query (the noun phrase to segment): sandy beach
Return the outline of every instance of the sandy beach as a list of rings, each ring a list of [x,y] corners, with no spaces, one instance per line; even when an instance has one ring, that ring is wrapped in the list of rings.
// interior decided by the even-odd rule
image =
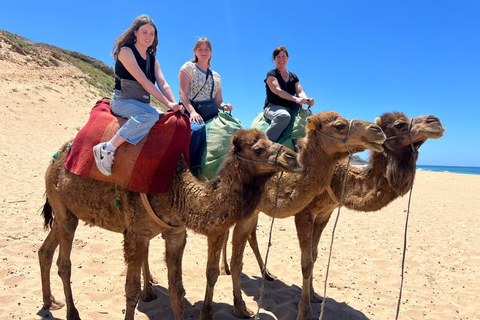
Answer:
[[[50,312],[42,309],[42,295],[37,252],[47,234],[43,229],[43,219],[40,214],[44,201],[44,173],[54,152],[86,123],[91,108],[99,97],[95,89],[81,83],[78,70],[65,66],[46,73],[44,67],[29,64],[20,57],[10,55],[8,60],[0,60],[0,110],[3,120],[0,126],[0,179],[2,183],[0,194],[0,254],[1,260],[0,319],[66,319],[66,308]],[[479,175],[467,175],[418,171],[413,190],[408,231],[403,293],[399,319],[480,319],[480,312],[477,307],[480,296],[480,222]],[[342,209],[335,235],[329,275],[324,319],[382,320],[395,318],[400,287],[405,218],[408,206],[408,194],[378,212],[364,213]],[[124,287],[126,270],[122,252],[122,235],[80,223],[76,233],[72,255],[72,284],[75,301],[82,319],[122,319],[125,307]],[[260,319],[296,319],[301,291],[300,255],[293,218],[275,220],[267,268],[279,277],[276,281],[266,282]],[[207,243],[205,237],[189,231],[183,263],[183,278],[186,291],[185,302],[186,319],[198,319],[206,285],[205,272]],[[150,267],[158,284],[153,287],[159,298],[149,303],[140,302],[135,319],[171,319],[173,315],[168,297],[163,239],[159,236],[152,241],[150,248]],[[247,245],[242,280],[243,295],[248,307],[254,311],[258,309],[259,294],[262,283],[254,255]],[[230,276],[219,276],[214,297],[215,319],[236,319],[231,313],[233,302]],[[322,237],[319,248],[319,257],[314,270],[314,285],[316,292],[322,296],[335,212]],[[261,214],[257,233],[262,252],[266,252],[271,218]],[[54,264],[51,273],[53,295],[64,301],[62,284]],[[319,317],[321,304],[313,304],[315,317]]]

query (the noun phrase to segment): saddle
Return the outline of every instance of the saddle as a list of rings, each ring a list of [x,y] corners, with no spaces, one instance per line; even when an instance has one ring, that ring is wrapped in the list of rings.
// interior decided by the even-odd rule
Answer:
[[[115,183],[131,191],[149,194],[163,193],[167,191],[177,164],[182,154],[189,165],[190,121],[186,115],[179,112],[168,112],[162,115],[146,136],[136,146],[127,142],[122,144],[115,153],[115,158],[112,168],[112,176],[106,176],[99,172],[96,166],[92,149],[98,143],[110,140],[127,119],[115,116],[111,112],[109,99],[100,99],[92,109],[88,122],[77,134],[65,158],[65,169],[74,174],[102,181]]]

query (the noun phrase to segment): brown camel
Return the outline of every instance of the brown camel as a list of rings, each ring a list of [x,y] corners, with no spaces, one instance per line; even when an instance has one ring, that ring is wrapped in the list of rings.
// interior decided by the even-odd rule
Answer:
[[[279,199],[277,217],[284,218],[296,214],[309,204],[317,194],[311,190],[325,190],[329,185],[337,162],[347,157],[350,151],[356,152],[368,149],[383,151],[381,144],[385,141],[385,136],[378,125],[362,120],[347,120],[335,112],[330,111],[313,115],[307,119],[307,132],[299,158],[303,168],[297,173],[287,173],[283,176],[279,194]],[[252,317],[253,312],[247,308],[241,295],[240,278],[242,270],[243,253],[248,236],[256,225],[260,210],[273,215],[275,206],[276,179],[270,179],[267,183],[260,202],[254,215],[236,222],[233,239],[232,272],[234,299],[234,316],[245,318]],[[212,303],[214,286],[219,273],[219,259],[223,244],[229,233],[208,236],[209,251],[207,266],[207,289],[200,319],[212,319]]]
[[[375,121],[382,129],[388,138],[383,145],[384,153],[371,152],[368,166],[364,168],[356,167],[351,167],[348,172],[343,205],[350,209],[361,211],[374,211],[379,210],[397,198],[406,194],[412,186],[415,174],[419,147],[429,138],[436,139],[442,137],[444,130],[438,118],[430,115],[420,116],[410,120],[403,112],[385,113]],[[312,272],[318,253],[318,245],[321,234],[327,223],[334,209],[338,207],[344,178],[348,163],[344,161],[336,165],[331,184],[336,200],[333,199],[326,191],[315,197],[305,208],[295,215],[295,220],[301,251],[301,263],[303,276],[302,295],[297,319],[312,319],[312,314],[310,302],[320,302],[321,298],[314,293]],[[257,228],[253,228],[248,240],[255,254],[261,270],[265,267],[259,251],[255,232]],[[266,272],[266,279],[272,280],[276,277]],[[286,180],[282,186],[288,188]],[[228,264],[224,268],[228,270]]]
[[[45,227],[51,230],[39,251],[44,308],[57,308],[62,306],[52,295],[50,285],[50,270],[55,250],[60,244],[60,250],[57,262],[59,276],[63,282],[67,308],[67,320],[80,320],[79,314],[74,304],[70,280],[71,276],[71,264],[70,257],[74,235],[79,219],[91,226],[98,226],[111,231],[124,233],[124,257],[127,265],[126,286],[126,308],[125,319],[133,319],[136,306],[141,295],[148,299],[154,298],[151,286],[147,283],[150,279],[148,268],[148,251],[150,239],[161,233],[165,240],[169,295],[174,313],[174,319],[184,319],[184,289],[182,281],[182,256],[186,241],[186,227],[205,235],[224,233],[232,224],[253,214],[266,181],[278,170],[282,171],[298,169],[300,165],[294,152],[268,140],[263,132],[254,129],[238,131],[232,138],[232,147],[215,177],[207,183],[201,182],[194,178],[182,157],[178,163],[170,187],[165,194],[149,195],[149,201],[157,216],[171,227],[162,227],[150,217],[142,204],[140,194],[121,188],[115,190],[115,184],[95,180],[75,175],[67,171],[64,166],[66,143],[61,149],[57,160],[48,167],[46,174],[46,203],[44,207]],[[144,292],[141,294],[141,269],[144,269]],[[113,201],[116,196],[122,205],[116,209]]]

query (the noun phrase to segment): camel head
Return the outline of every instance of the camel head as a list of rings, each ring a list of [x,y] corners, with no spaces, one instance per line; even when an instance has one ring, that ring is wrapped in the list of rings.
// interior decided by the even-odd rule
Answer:
[[[425,115],[416,117],[412,119],[408,118],[404,113],[398,112],[394,112],[390,113],[386,113],[376,119],[376,124],[380,126],[386,135],[387,139],[384,144],[385,148],[392,152],[397,151],[397,152],[407,147],[409,152],[413,146],[416,151],[427,139],[438,139],[442,137],[445,131],[445,130],[438,118],[431,115]]]
[[[381,156],[377,155],[370,155],[375,159],[385,159],[387,165],[382,170],[390,186],[399,195],[404,195],[410,190],[416,171],[416,162],[418,158],[418,150],[423,143],[429,138],[437,139],[443,136],[445,130],[441,124],[438,118],[430,115],[421,116],[410,119],[404,113],[398,112],[386,113],[376,119],[376,123],[380,126],[387,136],[384,146],[385,152]]]
[[[294,171],[300,168],[300,164],[297,157],[297,154],[290,149],[268,139],[265,133],[256,129],[252,129],[248,130],[238,130],[232,138],[232,152],[239,160],[243,161],[254,171],[256,175],[271,173],[278,171]]]
[[[317,139],[322,140],[325,151],[330,154],[348,153],[349,150],[352,153],[360,152],[369,149],[373,151],[380,152],[384,151],[382,145],[386,138],[380,127],[374,123],[362,120],[348,120],[337,113],[332,111],[328,111],[319,113],[307,118],[307,134],[306,141],[303,141],[303,145],[307,145],[307,141],[311,139]]]

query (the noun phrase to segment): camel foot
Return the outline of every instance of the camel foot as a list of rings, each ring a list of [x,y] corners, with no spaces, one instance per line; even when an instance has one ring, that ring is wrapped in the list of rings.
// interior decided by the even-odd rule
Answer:
[[[268,281],[273,281],[277,279],[278,277],[272,273],[267,269],[265,272],[265,276],[264,279]]]
[[[214,314],[213,308],[214,307],[210,306],[204,304],[202,307],[202,309],[200,315],[200,320],[212,320],[213,318],[213,312]]]
[[[56,310],[58,310],[64,307],[65,305],[65,303],[61,301],[57,300],[52,296],[51,297],[50,301],[49,301],[43,305],[43,309],[55,311]]]
[[[239,318],[246,319],[250,318],[254,316],[254,312],[248,308],[244,305],[243,308],[234,308],[234,310],[232,312],[235,317]]]

